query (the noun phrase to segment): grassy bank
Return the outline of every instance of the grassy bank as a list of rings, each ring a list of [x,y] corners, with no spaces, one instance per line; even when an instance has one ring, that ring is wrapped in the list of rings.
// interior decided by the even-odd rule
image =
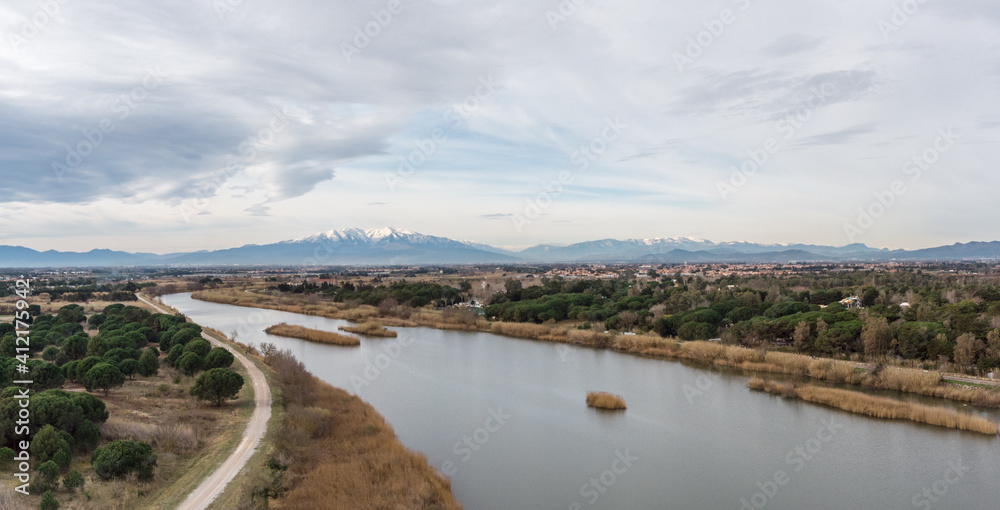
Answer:
[[[807,401],[821,404],[854,413],[882,419],[906,420],[991,435],[997,435],[998,427],[996,423],[985,418],[947,408],[936,407],[873,396],[848,390],[810,386],[797,386],[793,384],[752,378],[747,385],[752,389],[778,395],[787,398],[797,398]]]
[[[318,343],[343,346],[359,346],[361,342],[358,338],[331,332],[312,329],[296,325],[290,325],[285,323],[282,323],[265,328],[266,333],[284,337],[295,338]]]
[[[851,384],[873,389],[899,391],[972,403],[979,406],[1000,408],[1000,388],[983,386],[960,386],[947,383],[940,373],[911,368],[889,367],[878,370],[850,361],[816,358],[806,355],[741,347],[714,342],[696,341],[681,342],[654,334],[632,335],[606,333],[592,330],[580,330],[567,326],[527,323],[491,322],[458,313],[423,309],[406,311],[401,317],[384,315],[376,307],[324,301],[303,297],[271,296],[245,292],[241,289],[221,289],[194,293],[193,298],[208,301],[276,309],[362,322],[378,319],[387,325],[397,326],[390,321],[442,329],[459,329],[485,331],[511,337],[541,341],[565,343],[596,348],[610,348],[619,352],[661,359],[681,359],[761,373],[777,373],[808,377],[833,384]],[[389,313],[402,313],[397,310],[388,310]]]
[[[397,332],[386,329],[380,322],[367,322],[356,326],[342,326],[338,328],[340,330],[360,335],[380,337],[393,338],[397,337]]]
[[[273,352],[263,359],[280,392],[281,421],[268,433],[269,450],[263,465],[251,466],[252,472],[244,479],[234,509],[274,508],[291,509],[344,509],[371,510],[388,508],[412,510],[440,509],[457,510],[462,508],[450,492],[450,482],[435,471],[421,454],[405,448],[396,437],[392,427],[367,403],[314,377],[287,351]]]
[[[596,392],[592,391],[587,393],[586,402],[589,407],[611,410],[623,410],[627,408],[624,400],[621,396],[605,392]]]

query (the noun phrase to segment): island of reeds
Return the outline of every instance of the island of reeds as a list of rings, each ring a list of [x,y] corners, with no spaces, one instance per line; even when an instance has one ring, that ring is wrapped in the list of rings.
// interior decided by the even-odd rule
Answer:
[[[331,332],[312,329],[296,325],[290,325],[285,323],[282,323],[265,328],[265,333],[286,337],[295,338],[318,343],[343,346],[359,346],[361,342],[358,338]]]
[[[623,410],[627,408],[624,400],[621,396],[605,392],[600,392],[592,391],[587,393],[586,402],[589,407],[610,410]]]
[[[388,329],[378,322],[367,322],[354,326],[342,326],[338,328],[340,330],[360,335],[393,338],[397,336],[397,332]]]

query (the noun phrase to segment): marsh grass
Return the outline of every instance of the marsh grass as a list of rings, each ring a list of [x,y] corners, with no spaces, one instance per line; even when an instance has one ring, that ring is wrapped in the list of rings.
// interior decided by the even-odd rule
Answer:
[[[356,334],[369,336],[393,338],[397,337],[397,332],[386,329],[380,322],[372,322],[368,322],[354,326],[342,326],[337,329]]]
[[[590,407],[609,410],[623,410],[627,408],[624,400],[621,396],[605,392],[596,392],[592,391],[587,393],[586,400],[586,404]]]
[[[296,325],[290,325],[285,323],[282,323],[265,328],[265,333],[286,337],[295,338],[317,343],[321,343],[330,345],[349,346],[359,346],[361,342],[358,338],[331,332],[312,329]]]
[[[797,398],[807,401],[821,404],[854,413],[882,419],[906,420],[991,435],[996,435],[998,431],[997,423],[983,417],[961,412],[953,409],[899,401],[887,398],[868,395],[848,390],[810,386],[797,386],[793,384],[754,378],[747,383],[749,388],[789,398]]]

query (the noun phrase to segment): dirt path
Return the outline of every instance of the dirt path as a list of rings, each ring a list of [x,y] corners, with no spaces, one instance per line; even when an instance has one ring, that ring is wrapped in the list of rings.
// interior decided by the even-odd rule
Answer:
[[[255,397],[255,408],[239,445],[219,468],[209,476],[196,488],[187,497],[177,508],[181,510],[200,510],[205,508],[222,492],[225,487],[239,472],[254,453],[260,441],[266,432],[268,421],[271,415],[271,392],[264,375],[253,362],[223,343],[205,333],[201,336],[216,346],[227,348],[245,368],[250,377]],[[172,314],[172,312],[140,296],[140,300],[162,313]]]

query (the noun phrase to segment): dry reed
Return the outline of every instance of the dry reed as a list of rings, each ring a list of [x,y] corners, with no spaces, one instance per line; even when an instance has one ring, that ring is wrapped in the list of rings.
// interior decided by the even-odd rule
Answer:
[[[605,392],[596,392],[592,391],[587,393],[586,400],[586,404],[590,407],[611,410],[623,410],[627,408],[624,400],[621,396]]]
[[[342,326],[337,329],[361,335],[392,338],[397,337],[397,332],[386,329],[380,322],[368,322],[355,326]]]
[[[854,413],[881,419],[899,419],[992,435],[996,435],[999,429],[996,423],[986,418],[943,407],[937,407],[873,396],[848,390],[808,386],[796,386],[790,383],[782,383],[754,378],[747,385],[752,389],[788,397],[796,397],[806,401],[817,403]]]
[[[266,333],[284,337],[295,338],[317,343],[342,346],[360,346],[360,339],[336,333],[312,329],[296,325],[290,325],[285,323],[282,323],[265,328]]]

